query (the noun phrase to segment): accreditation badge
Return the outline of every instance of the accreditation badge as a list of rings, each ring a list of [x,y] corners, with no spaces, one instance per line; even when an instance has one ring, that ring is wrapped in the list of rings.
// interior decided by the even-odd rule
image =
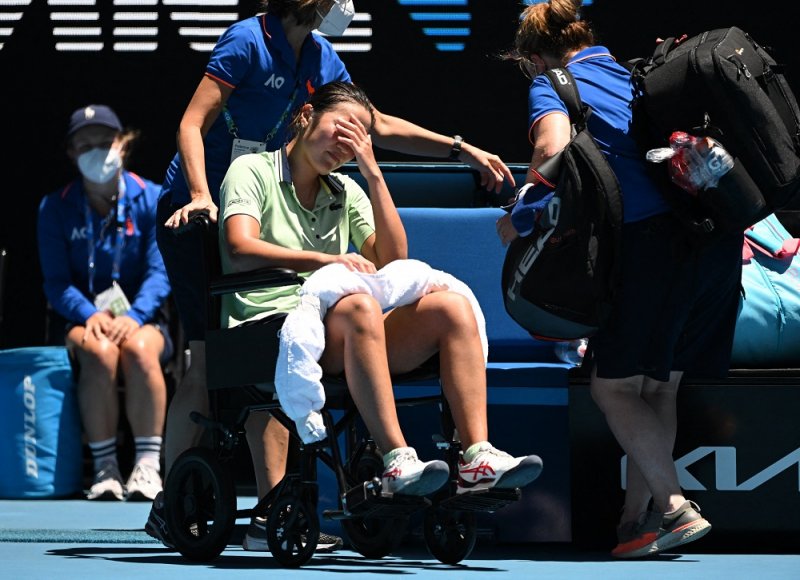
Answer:
[[[95,307],[100,311],[109,311],[116,317],[126,315],[131,306],[121,287],[116,282],[112,282],[112,286],[97,295],[94,302]]]
[[[266,143],[264,142],[235,138],[232,145],[231,162],[241,155],[254,153],[258,153],[266,151]]]

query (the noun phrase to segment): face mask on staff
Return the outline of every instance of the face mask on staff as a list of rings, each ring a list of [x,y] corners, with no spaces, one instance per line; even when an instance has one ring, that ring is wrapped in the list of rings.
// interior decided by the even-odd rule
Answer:
[[[318,31],[324,34],[332,36],[342,36],[354,17],[355,13],[353,0],[334,0],[334,4],[324,17],[318,12],[318,14],[322,19],[321,23],[318,28]]]
[[[122,164],[122,161],[119,149],[113,148],[94,148],[81,154],[77,159],[77,164],[80,171],[85,178],[94,183],[106,183],[115,177]]]

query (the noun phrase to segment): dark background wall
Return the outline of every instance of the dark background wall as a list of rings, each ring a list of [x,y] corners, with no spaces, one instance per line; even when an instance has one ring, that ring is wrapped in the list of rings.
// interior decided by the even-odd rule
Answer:
[[[64,185],[74,174],[63,154],[63,137],[69,112],[92,101],[109,104],[118,112],[124,124],[140,129],[143,135],[131,160],[131,169],[159,183],[175,150],[174,135],[181,115],[203,73],[209,53],[193,50],[168,13],[178,8],[163,0],[148,9],[158,13],[157,20],[146,25],[157,28],[155,52],[122,53],[113,51],[114,13],[125,9],[105,0],[97,1],[104,50],[94,52],[57,52],[50,13],[67,8],[49,6],[47,0],[33,0],[27,7],[0,1],[0,15],[22,12],[18,20],[3,19],[0,28],[11,28],[0,50],[2,81],[0,95],[3,190],[4,209],[0,212],[0,246],[8,252],[0,347],[37,345],[43,343],[45,300],[42,292],[35,233],[37,207],[43,195]],[[510,47],[522,2],[515,0],[468,0],[465,6],[439,7],[435,11],[455,10],[472,14],[463,50],[449,53],[436,50],[434,38],[425,35],[419,22],[411,21],[410,12],[433,8],[412,8],[400,0],[356,0],[356,9],[370,12],[373,32],[370,52],[341,52],[354,80],[365,87],[379,108],[445,134],[459,133],[470,141],[497,153],[508,163],[525,163],[531,155],[526,138],[527,82],[512,65],[501,61],[497,56]],[[747,9],[732,1],[672,0],[668,2],[633,0],[595,0],[583,13],[598,31],[598,39],[622,60],[650,53],[656,38],[732,25],[748,30],[760,43],[772,47],[779,61],[784,62],[796,92],[800,92],[800,52],[790,49],[791,29],[800,13],[794,3],[747,4]],[[234,9],[241,18],[254,14],[257,2],[242,0]],[[410,160],[393,153],[379,152],[379,160]],[[190,10],[220,12],[220,7],[202,7],[200,2]]]

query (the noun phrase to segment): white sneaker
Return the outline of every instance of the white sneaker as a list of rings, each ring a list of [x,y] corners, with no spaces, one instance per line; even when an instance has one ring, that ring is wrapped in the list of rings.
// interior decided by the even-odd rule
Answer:
[[[158,493],[163,490],[162,481],[158,472],[156,469],[146,464],[138,463],[134,467],[132,472],[126,484],[128,501],[153,501]]]
[[[117,464],[110,462],[104,464],[96,474],[92,485],[87,494],[87,500],[94,500],[107,501],[112,500],[123,501],[125,497],[125,489],[123,485],[122,478]]]
[[[510,489],[523,487],[537,478],[542,470],[543,466],[542,459],[535,455],[531,455],[517,458],[495,448],[489,442],[482,442],[477,449],[470,448],[471,461],[465,462],[463,454],[459,464],[459,476],[457,494],[489,488]]]
[[[446,462],[439,460],[424,462],[419,460],[415,450],[410,447],[396,448],[387,454],[389,460],[382,476],[383,489],[388,492],[405,495],[424,496],[437,490],[445,484],[449,477],[449,469]]]

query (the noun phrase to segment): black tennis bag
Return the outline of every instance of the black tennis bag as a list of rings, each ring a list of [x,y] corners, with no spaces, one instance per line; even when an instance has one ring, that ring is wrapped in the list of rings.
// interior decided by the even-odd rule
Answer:
[[[738,27],[710,30],[690,38],[669,38],[657,46],[653,55],[633,62],[632,77],[634,88],[634,120],[642,148],[666,147],[672,131],[685,131],[695,135],[712,137],[721,143],[736,160],[734,170],[720,182],[718,189],[700,193],[699,201],[711,219],[710,230],[715,222],[727,230],[740,231],[788,204],[800,190],[800,109],[780,67],[767,51]]]
[[[581,101],[572,75],[565,69],[554,69],[546,72],[569,112],[575,135],[558,156],[545,162],[552,168],[556,163],[555,178],[545,180],[555,183],[554,195],[542,212],[532,233],[511,242],[504,261],[501,284],[506,312],[535,338],[549,340],[569,340],[592,336],[609,319],[618,278],[622,220],[622,199],[617,178],[586,127],[590,110]]]

